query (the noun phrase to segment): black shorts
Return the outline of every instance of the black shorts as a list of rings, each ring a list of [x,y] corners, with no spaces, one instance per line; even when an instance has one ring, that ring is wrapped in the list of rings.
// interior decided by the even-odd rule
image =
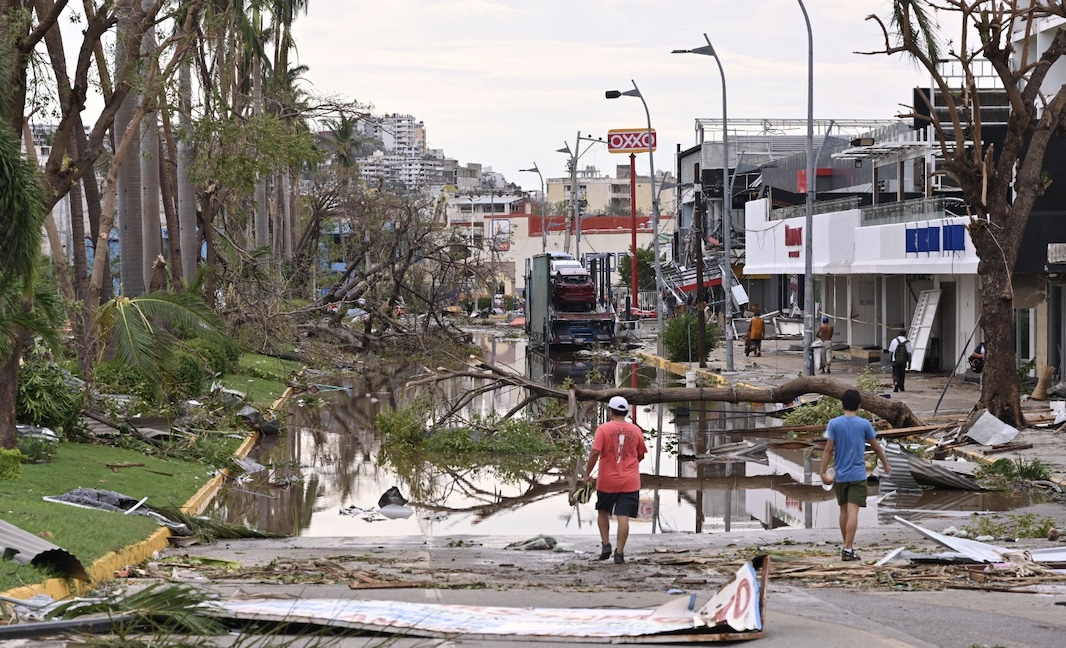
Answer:
[[[868,484],[866,479],[861,481],[845,482],[835,482],[834,487],[837,500],[839,506],[843,507],[849,504],[855,504],[861,507],[866,507],[866,500],[868,496]]]
[[[595,507],[596,511],[605,511],[617,515],[635,518],[638,514],[639,506],[639,491],[623,493],[609,493],[597,490],[597,501]]]

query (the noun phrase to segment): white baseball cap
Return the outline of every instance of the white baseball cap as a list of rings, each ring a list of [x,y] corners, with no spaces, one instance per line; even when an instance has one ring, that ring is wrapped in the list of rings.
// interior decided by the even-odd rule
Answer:
[[[616,396],[610,399],[608,403],[608,407],[613,410],[620,412],[628,412],[629,408],[629,403],[624,397]]]

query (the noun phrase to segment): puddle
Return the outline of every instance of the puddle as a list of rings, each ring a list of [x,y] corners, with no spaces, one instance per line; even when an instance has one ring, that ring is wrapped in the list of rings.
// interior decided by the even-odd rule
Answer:
[[[402,387],[409,376],[400,375],[347,378],[340,389],[325,389],[319,394],[327,403],[315,409],[292,407],[286,435],[265,439],[250,456],[271,468],[269,473],[231,482],[214,503],[223,518],[274,532],[303,536],[512,535],[596,535],[594,503],[570,506],[567,495],[573,486],[572,469],[530,470],[514,483],[502,483],[489,469],[438,470],[424,463],[416,475],[399,475],[379,462],[381,441],[373,426],[378,412],[405,404],[411,395]],[[839,511],[832,494],[820,488],[816,465],[799,449],[771,448],[746,460],[722,458],[714,453],[733,449],[743,438],[729,435],[730,430],[779,426],[780,421],[739,404],[681,403],[638,407],[637,422],[646,430],[662,428],[662,437],[648,440],[649,454],[641,463],[641,474],[662,476],[644,479],[638,518],[631,525],[631,533],[686,533],[739,532],[783,527],[837,529]],[[637,387],[678,384],[677,378],[659,370],[599,355],[546,356],[527,352],[524,341],[486,336],[479,339],[489,361],[558,388],[567,381]],[[871,482],[871,501],[860,513],[860,528],[890,525],[894,515],[915,521],[934,516],[967,515],[976,511],[1006,511],[1029,503],[1012,494],[933,490],[914,495],[881,494]],[[410,498],[412,478],[426,494],[406,520],[342,514],[347,508],[375,509],[381,494],[394,485]],[[499,389],[476,396],[468,407],[474,413],[506,412],[523,400],[518,389]],[[473,379],[458,379],[446,389],[456,399],[474,387]],[[514,474],[535,463],[508,457]]]

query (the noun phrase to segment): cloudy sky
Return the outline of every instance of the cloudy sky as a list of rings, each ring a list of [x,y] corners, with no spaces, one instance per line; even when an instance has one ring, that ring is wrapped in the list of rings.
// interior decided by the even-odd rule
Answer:
[[[611,128],[644,127],[645,114],[638,98],[604,99],[604,90],[630,88],[632,78],[645,96],[659,140],[656,167],[669,166],[677,143],[687,148],[696,142],[695,117],[721,118],[721,81],[713,57],[670,53],[703,45],[705,32],[720,56],[727,80],[728,118],[806,118],[807,34],[797,0],[330,0],[311,0],[309,13],[295,24],[299,61],[311,68],[305,78],[315,91],[372,104],[375,113],[409,113],[426,124],[428,144],[462,163],[481,162],[531,190],[538,187],[537,175],[517,171],[537,164],[546,178],[565,175],[566,156],[555,151],[567,142],[573,148],[577,132],[603,138]],[[814,37],[815,79],[815,119],[890,119],[901,111],[915,85],[927,84],[927,77],[906,61],[881,55],[865,56],[854,52],[877,50],[884,44],[879,27],[867,15],[887,16],[888,0],[806,0]],[[614,166],[627,160],[597,144],[581,157],[581,166],[594,165],[614,176]],[[638,168],[645,174],[648,156],[638,156]]]

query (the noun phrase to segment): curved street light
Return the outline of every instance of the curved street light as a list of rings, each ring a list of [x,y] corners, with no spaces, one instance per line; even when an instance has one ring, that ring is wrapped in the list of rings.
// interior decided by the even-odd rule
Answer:
[[[652,201],[654,266],[656,282],[656,307],[658,332],[657,349],[658,355],[663,355],[663,323],[662,292],[663,284],[661,267],[658,235],[660,215],[659,210],[659,197],[655,185],[656,179],[653,155],[653,133],[649,110],[645,100],[634,80],[630,80],[634,88],[624,91],[612,90],[605,93],[606,99],[613,99],[623,96],[632,96],[637,97],[641,100],[646,114],[647,124],[649,161],[651,171],[650,176]]]
[[[545,208],[545,204],[546,198],[545,193],[544,180],[536,162],[533,167],[528,169],[519,169],[520,172],[532,172],[537,174],[540,179],[541,194],[540,217],[542,233],[542,253],[546,253],[547,249],[547,230]]]
[[[706,33],[704,35],[707,45],[685,50],[674,50],[670,53],[691,53],[713,57],[716,63],[721,77],[722,89],[723,158],[722,181],[723,198],[722,207],[723,248],[725,260],[725,265],[720,267],[724,297],[724,316],[726,343],[726,371],[734,372],[734,351],[733,328],[731,324],[732,308],[732,262],[731,255],[732,221],[731,217],[732,203],[732,184],[729,177],[728,129],[727,112],[727,89],[723,66]],[[704,241],[700,240],[698,244],[702,248]],[[702,334],[704,322],[700,323]],[[702,292],[703,287],[699,285],[698,290]],[[701,354],[701,367],[704,365]],[[701,140],[701,158],[703,151]]]
[[[814,376],[813,346],[814,304],[813,253],[813,206],[815,195],[815,180],[813,140],[813,36],[809,16],[802,0],[797,0],[803,14],[808,36],[807,124],[806,143],[807,164],[806,169],[806,211],[805,226],[804,321],[804,375]]]

